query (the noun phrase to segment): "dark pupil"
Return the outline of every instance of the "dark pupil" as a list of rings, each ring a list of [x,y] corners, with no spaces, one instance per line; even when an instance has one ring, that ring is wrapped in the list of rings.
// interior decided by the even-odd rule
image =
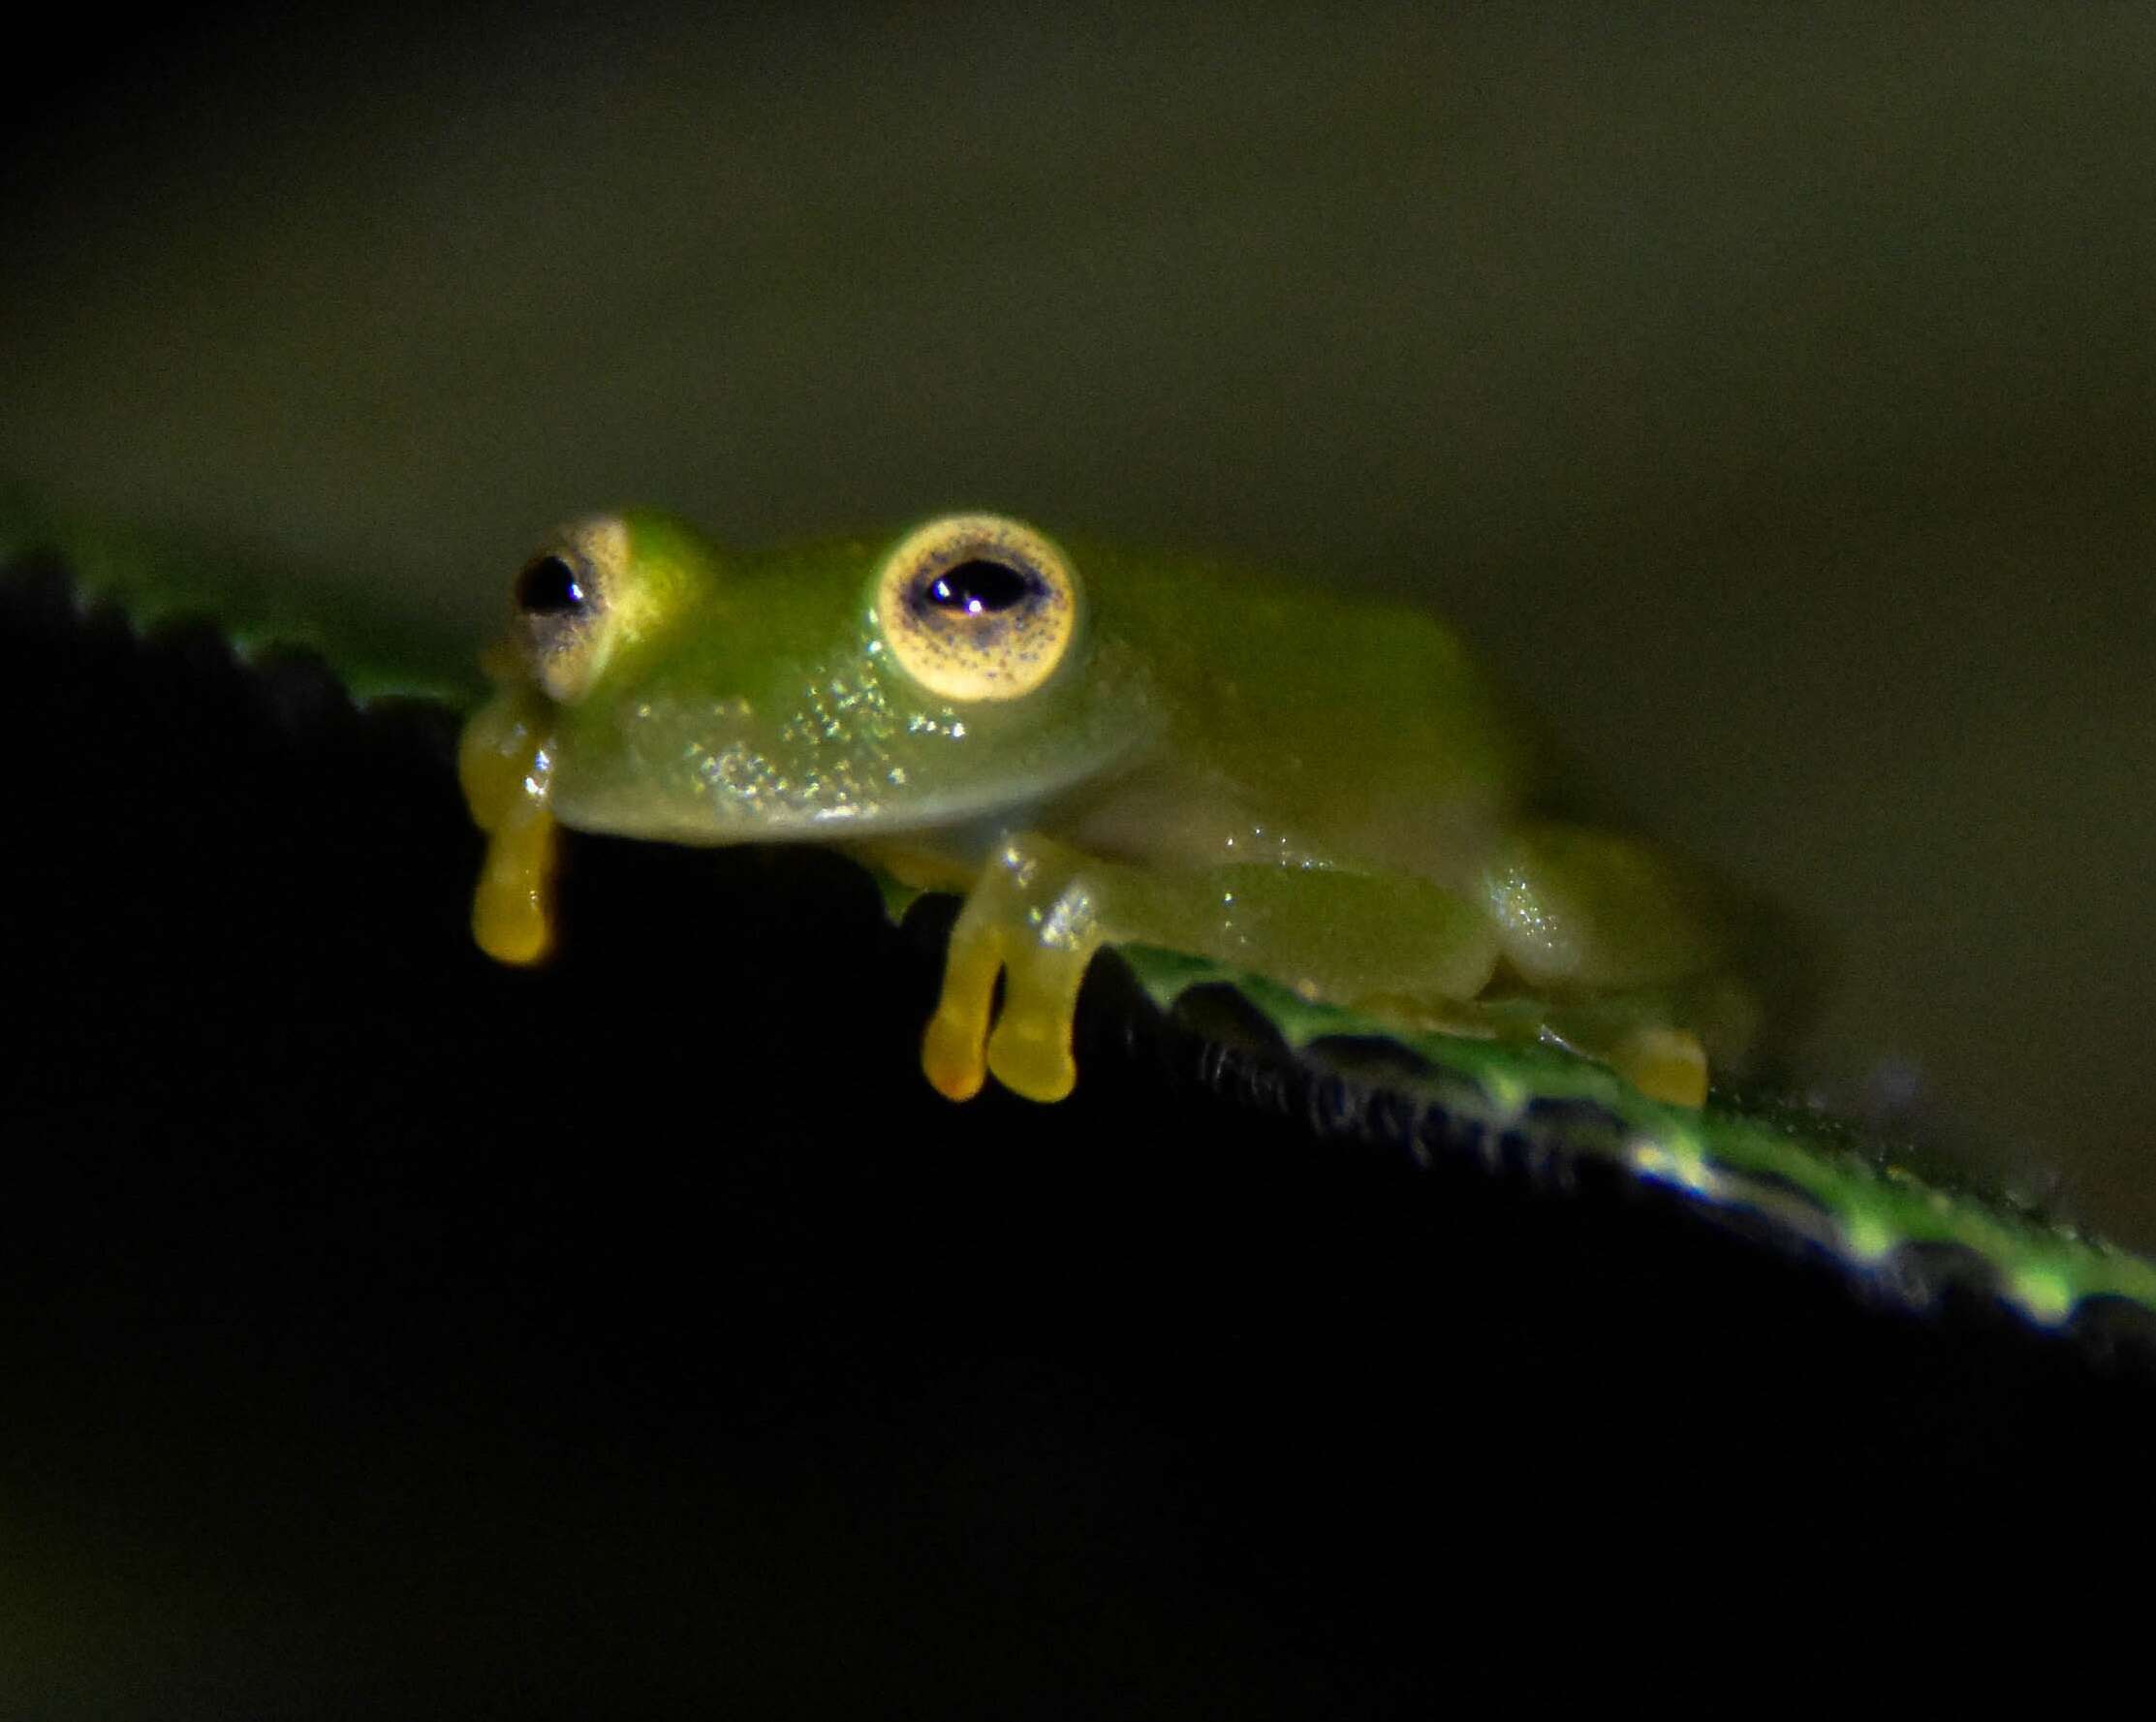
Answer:
[[[970,560],[949,569],[926,587],[926,601],[939,608],[973,614],[1003,611],[1017,605],[1031,594],[1034,585],[1024,574],[997,561]]]
[[[516,601],[521,611],[534,614],[558,614],[581,609],[585,602],[585,594],[573,568],[560,556],[547,556],[535,560],[522,571],[516,582]]]

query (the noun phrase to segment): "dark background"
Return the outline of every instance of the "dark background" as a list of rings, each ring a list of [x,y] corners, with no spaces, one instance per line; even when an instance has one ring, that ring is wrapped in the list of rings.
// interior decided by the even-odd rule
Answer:
[[[2151,367],[2155,27],[2138,8],[1971,7],[1919,21],[1867,9],[1588,16],[1074,10],[1047,23],[961,9],[804,8],[627,27],[557,11],[453,10],[422,25],[223,13],[119,41],[85,21],[9,110],[0,470],[95,507],[186,524],[399,593],[481,636],[527,542],[562,515],[623,499],[672,506],[744,541],[980,503],[1102,535],[1234,550],[1443,607],[1640,822],[1772,892],[1816,931],[1832,966],[1805,1072],[1844,1104],[1913,1075],[1972,1170],[2043,1191],[2132,1241],[2156,1242],[2140,977],[2148,956]],[[1235,1712],[1384,1707],[1491,1633],[1508,1596],[1672,1546],[1770,1574],[1854,1535],[1897,1549],[1913,1475],[1949,1519],[2118,1510],[2140,1390],[1964,1309],[1919,1321],[1873,1312],[1826,1276],[1632,1204],[1418,1178],[1104,1051],[1072,1107],[943,1109],[911,1069],[933,935],[886,936],[843,871],[587,846],[565,965],[537,980],[491,972],[461,942],[471,845],[426,733],[352,724],[321,691],[260,689],[198,638],[149,650],[35,607],[10,635],[11,1449],[0,1654],[29,1714],[370,1708],[483,1693],[528,1712],[575,1685],[811,1713],[890,1691],[1085,1709],[1200,1694]]]

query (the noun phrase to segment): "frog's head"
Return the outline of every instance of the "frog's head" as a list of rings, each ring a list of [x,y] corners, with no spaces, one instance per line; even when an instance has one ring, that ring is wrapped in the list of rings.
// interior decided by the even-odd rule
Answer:
[[[892,541],[847,541],[738,558],[713,549],[694,531],[662,516],[632,514],[590,518],[562,529],[516,577],[513,642],[495,665],[549,741],[552,812],[565,824],[589,830],[704,843],[866,834],[959,824],[1032,802],[1096,774],[1142,739],[1151,722],[1139,660],[1092,616],[1078,568],[1047,537],[1012,519],[978,513],[941,517]]]

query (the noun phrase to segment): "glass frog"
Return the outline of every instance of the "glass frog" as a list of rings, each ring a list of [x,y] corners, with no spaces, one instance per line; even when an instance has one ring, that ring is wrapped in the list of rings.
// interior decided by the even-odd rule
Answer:
[[[1641,842],[1553,819],[1548,772],[1523,728],[1443,625],[1416,612],[1337,598],[1211,563],[1053,543],[1012,520],[962,515],[895,539],[734,556],[656,515],[584,520],[562,533],[516,575],[512,636],[487,656],[495,690],[486,701],[465,637],[356,587],[339,595],[192,537],[78,517],[0,485],[0,573],[61,566],[83,614],[112,608],[145,636],[181,617],[213,618],[245,663],[298,650],[319,656],[359,704],[430,703],[466,714],[461,774],[489,844],[474,918],[481,944],[509,962],[536,961],[553,939],[552,868],[560,826],[687,842],[830,840],[877,869],[893,903],[931,888],[964,896],[924,1062],[946,1094],[975,1093],[989,1074],[1039,1099],[1069,1090],[1073,996],[1090,952],[1116,945],[1151,1004],[1173,1013],[1193,989],[1234,995],[1310,1083],[1308,1116],[1321,1131],[1369,1127],[1423,1162],[1469,1159],[1567,1187],[1569,1169],[1593,1164],[1842,1265],[1873,1294],[1922,1308],[1948,1287],[1975,1288],[2036,1324],[2156,1345],[2156,1265],[2011,1200],[1929,1181],[1898,1144],[1802,1105],[1726,1091],[1697,1108],[1706,1072],[1729,1076],[1748,1044],[1755,989],[1783,1011],[1771,915],[1733,914]]]
[[[1073,1019],[1083,972],[1100,948],[1144,944],[1208,957],[1387,1022],[1481,1038],[1553,1043],[1613,1068],[1650,1098],[1698,1107],[1714,1065],[1743,1050],[1751,1010],[1728,960],[1723,914],[1706,890],[1636,837],[1549,818],[1536,751],[1452,631],[1431,616],[1198,561],[1062,544],[1008,517],[955,514],[881,543],[857,539],[745,556],[718,549],[676,519],[634,513],[585,519],[563,530],[516,576],[511,637],[487,658],[497,691],[464,729],[459,774],[488,848],[473,914],[478,943],[503,962],[535,962],[551,947],[556,828],[687,844],[810,842],[840,845],[884,877],[896,904],[928,890],[963,894],[922,1059],[929,1081],[953,1100],[973,1097],[990,1074],[1020,1096],[1053,1102],[1074,1088]]]

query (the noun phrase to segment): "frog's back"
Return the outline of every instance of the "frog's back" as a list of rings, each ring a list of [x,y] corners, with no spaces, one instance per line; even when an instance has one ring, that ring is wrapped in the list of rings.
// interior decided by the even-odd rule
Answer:
[[[1249,801],[1307,830],[1386,859],[1408,859],[1437,830],[1488,825],[1530,795],[1539,768],[1518,716],[1444,623],[1422,611],[1307,587],[1266,573],[1206,559],[1149,557],[1091,548],[1079,556],[1103,627],[1143,643],[1167,712],[1166,742],[1180,759],[1234,784]]]

